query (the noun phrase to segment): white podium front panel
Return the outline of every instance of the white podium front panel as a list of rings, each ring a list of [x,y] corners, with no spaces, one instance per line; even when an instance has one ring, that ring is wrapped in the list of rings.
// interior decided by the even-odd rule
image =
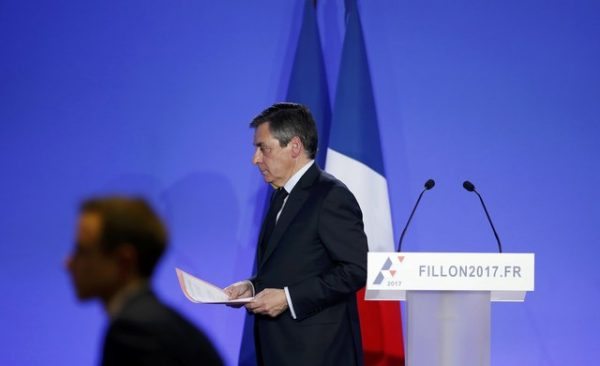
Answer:
[[[409,253],[387,252],[368,252],[368,268],[366,300],[406,300],[406,291],[491,291],[491,301],[523,301],[526,291],[534,291],[534,254],[528,253]]]
[[[490,326],[491,312],[490,291],[409,291],[407,295],[407,303],[406,366],[489,366],[491,357]]]

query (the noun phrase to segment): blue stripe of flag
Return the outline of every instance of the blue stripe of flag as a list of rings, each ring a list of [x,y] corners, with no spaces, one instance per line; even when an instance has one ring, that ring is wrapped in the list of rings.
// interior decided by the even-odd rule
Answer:
[[[365,164],[383,176],[385,176],[377,118],[368,62],[361,24],[355,0],[346,1],[347,23],[346,33],[343,44],[342,59],[340,67],[330,134],[329,147],[340,153]]]
[[[286,101],[299,103],[309,107],[317,124],[319,140],[317,161],[320,166],[324,167],[331,120],[331,112],[327,81],[315,9],[311,0],[306,0],[303,19],[288,89]]]

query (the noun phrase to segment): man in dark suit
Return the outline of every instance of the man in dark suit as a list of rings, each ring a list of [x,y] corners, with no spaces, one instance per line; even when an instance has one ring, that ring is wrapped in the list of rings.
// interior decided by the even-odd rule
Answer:
[[[150,280],[155,267],[167,246],[167,232],[161,221],[148,204],[142,199],[119,197],[109,197],[88,200],[82,204],[78,223],[76,244],[73,252],[66,262],[78,297],[82,300],[98,298],[102,302],[110,320],[105,339],[102,360],[102,366],[169,365],[223,365],[220,357],[206,336],[174,310],[162,304],[150,288]]]
[[[363,365],[359,320],[355,294],[366,282],[367,239],[363,229],[362,213],[356,199],[343,183],[319,169],[314,160],[318,141],[315,123],[308,109],[300,104],[278,103],[264,111],[252,121],[251,127],[255,129],[253,163],[258,167],[266,182],[276,188],[269,209],[262,226],[257,251],[257,273],[254,278],[231,285],[225,290],[231,298],[247,297],[256,294],[255,299],[246,305],[246,309],[255,314],[255,340],[258,363],[262,365]]]

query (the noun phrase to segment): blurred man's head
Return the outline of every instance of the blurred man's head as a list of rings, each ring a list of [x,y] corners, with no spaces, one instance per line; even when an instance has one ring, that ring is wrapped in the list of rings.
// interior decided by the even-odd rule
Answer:
[[[67,261],[67,266],[72,278],[77,295],[81,299],[99,298],[106,303],[121,289],[130,283],[150,278],[167,245],[167,232],[162,222],[145,200],[138,198],[115,197],[89,199],[81,204],[74,251]]]

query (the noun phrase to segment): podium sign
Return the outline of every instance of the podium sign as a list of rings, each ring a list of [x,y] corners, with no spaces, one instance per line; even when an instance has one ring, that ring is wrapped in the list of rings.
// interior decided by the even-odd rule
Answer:
[[[365,299],[381,301],[407,301],[406,366],[490,366],[491,301],[524,301],[526,292],[534,290],[534,254],[494,253],[421,253],[369,252],[368,257],[368,272]]]
[[[437,291],[491,291],[491,301],[524,301],[526,291],[534,291],[534,254],[498,253],[408,253],[386,252],[368,252],[368,273],[365,300],[406,300],[406,291],[422,291],[430,290]]]

